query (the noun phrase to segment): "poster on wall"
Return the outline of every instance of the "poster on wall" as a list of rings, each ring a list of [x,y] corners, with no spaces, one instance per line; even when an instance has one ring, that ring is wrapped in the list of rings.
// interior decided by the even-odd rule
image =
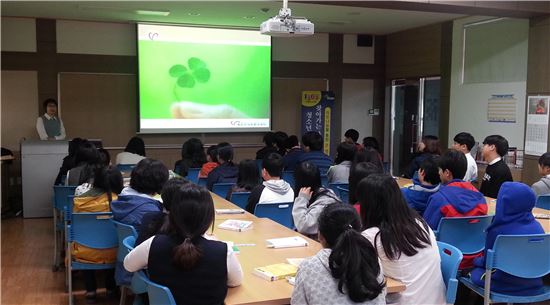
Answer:
[[[318,131],[322,136],[324,141],[323,148],[323,152],[328,155],[330,155],[330,147],[332,115],[334,104],[334,93],[330,91],[302,91],[302,114],[301,118],[302,134],[311,131]]]
[[[547,152],[548,138],[548,128],[550,96],[528,96],[527,123],[525,141],[525,154],[539,156]]]
[[[516,116],[517,100],[513,94],[494,94],[488,99],[487,116],[488,122],[512,123],[516,123]]]

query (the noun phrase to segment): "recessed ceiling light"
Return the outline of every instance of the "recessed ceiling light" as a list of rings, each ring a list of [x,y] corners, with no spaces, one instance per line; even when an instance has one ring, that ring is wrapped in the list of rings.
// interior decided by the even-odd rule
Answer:
[[[168,16],[170,13],[170,11],[151,10],[136,10],[135,13],[140,15],[159,16]]]
[[[242,18],[250,20],[250,19],[254,19],[257,17],[255,16],[243,16]]]
[[[187,14],[190,16],[199,16],[202,14],[198,13],[192,12]]]

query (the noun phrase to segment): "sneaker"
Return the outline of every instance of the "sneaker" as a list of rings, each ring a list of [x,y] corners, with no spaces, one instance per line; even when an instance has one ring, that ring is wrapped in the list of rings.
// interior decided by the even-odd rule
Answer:
[[[97,296],[96,292],[86,292],[85,297],[87,305],[88,304],[96,304],[97,302]]]

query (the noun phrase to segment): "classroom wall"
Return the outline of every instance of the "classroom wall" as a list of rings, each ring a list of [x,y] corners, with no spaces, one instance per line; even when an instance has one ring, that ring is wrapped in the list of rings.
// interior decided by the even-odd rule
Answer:
[[[514,30],[521,32],[521,38],[509,46],[515,50],[511,53],[506,49],[496,53],[489,61],[498,58],[497,63],[492,62],[484,67],[494,67],[500,65],[512,65],[521,67],[515,73],[515,77],[520,77],[520,81],[498,81],[503,76],[493,71],[480,71],[481,74],[486,72],[487,77],[495,79],[495,81],[490,81],[462,83],[464,37],[463,33],[464,25],[494,18],[478,16],[458,19],[453,22],[450,93],[448,142],[453,143],[453,137],[459,132],[463,131],[470,132],[478,142],[482,142],[485,137],[492,134],[500,134],[507,138],[510,146],[523,150],[526,100],[526,76],[527,66],[526,61],[528,53],[528,38],[529,22],[526,18],[522,20],[512,19],[501,21],[513,23]],[[488,99],[495,95],[503,95],[506,94],[513,94],[516,101],[516,123],[488,122],[487,113]],[[478,35],[488,41],[493,38],[498,37],[505,38],[507,34],[506,30],[484,32],[481,28]]]

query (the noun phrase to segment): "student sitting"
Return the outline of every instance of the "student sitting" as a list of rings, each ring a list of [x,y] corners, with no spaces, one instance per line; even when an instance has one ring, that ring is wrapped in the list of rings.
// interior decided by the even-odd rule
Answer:
[[[357,142],[359,138],[359,133],[357,130],[353,129],[349,129],[345,132],[344,137],[344,142],[354,145],[355,149],[358,150],[363,148],[363,146]]]
[[[111,200],[116,200],[123,187],[123,181],[121,173],[118,169],[110,167],[101,167],[96,169],[93,184],[87,183],[81,185],[76,188],[73,206],[73,213],[96,212],[109,212]],[[93,249],[74,242],[71,246],[72,255],[75,260],[87,263],[113,263],[116,261],[117,249]],[[86,294],[85,296],[87,303],[95,303],[97,300],[96,288],[97,289],[96,279],[94,270],[84,270],[83,273],[85,282]],[[105,284],[108,296],[115,296],[116,286],[114,279],[114,271],[111,269],[105,271]]]
[[[246,159],[240,162],[238,168],[238,177],[236,185],[231,188],[228,193],[226,197],[227,200],[230,200],[233,193],[240,192],[250,192],[256,187],[260,184],[260,176],[257,165],[256,160]]]
[[[537,196],[543,195],[550,194],[550,152],[546,152],[539,158],[538,162],[538,166],[539,174],[543,177],[539,181],[534,183],[531,187]]]
[[[288,137],[287,133],[286,133],[282,131],[279,131],[275,132],[275,142],[277,150],[277,153],[281,155],[281,156],[285,156],[286,152],[286,143],[285,145],[286,140]]]
[[[413,179],[413,185],[401,189],[406,200],[409,206],[417,211],[421,215],[423,215],[430,197],[432,195],[440,189],[440,182],[439,169],[436,158],[431,157],[426,159],[422,162],[418,171],[418,177]]]
[[[350,172],[349,183],[349,203],[352,204],[359,214],[361,214],[361,210],[360,205],[357,198],[358,186],[359,182],[363,179],[373,174],[382,174],[383,172],[381,168],[375,163],[367,162],[361,162],[352,167]]]
[[[354,155],[353,160],[351,165],[351,169],[353,169],[358,163],[365,162],[371,163],[379,167],[382,172],[384,171],[384,168],[381,157],[378,151],[372,148],[365,148],[363,149],[357,150]]]
[[[116,157],[116,164],[136,164],[142,160],[146,158],[145,149],[145,145],[143,139],[136,137],[132,137],[127,144],[126,148],[125,148],[124,152],[119,153]]]
[[[271,153],[277,152],[277,147],[275,146],[276,142],[276,138],[275,133],[271,132],[267,132],[264,136],[263,138],[263,142],[265,146],[256,152],[256,160],[262,160],[268,155]]]
[[[297,231],[314,239],[317,239],[318,229],[317,219],[326,206],[335,202],[340,203],[341,201],[338,197],[332,190],[321,186],[321,178],[319,170],[313,163],[308,162],[304,162],[297,166],[295,173],[295,194],[297,194],[293,207],[292,214]]]
[[[61,185],[65,184],[65,181],[62,181],[64,175],[66,179],[67,172],[71,169],[77,166],[76,159],[76,154],[80,146],[85,140],[80,138],[75,138],[68,142],[68,155],[63,158],[63,161],[58,174],[54,183],[54,185]]]
[[[474,261],[475,267],[470,274],[472,281],[482,287],[484,286],[486,266],[485,255],[487,250],[492,249],[497,236],[504,235],[545,234],[542,226],[537,222],[532,213],[536,201],[536,197],[532,190],[526,185],[518,182],[504,182],[501,187],[497,199],[495,216],[492,223],[487,229],[487,236],[483,256],[478,258]],[[508,294],[526,296],[539,293],[543,285],[542,278],[534,278],[530,279],[513,276],[500,270],[494,270],[491,275],[491,291]],[[530,258],[518,258],[516,259],[528,259]]]
[[[284,155],[283,160],[284,166],[284,170],[289,171],[294,171],[298,163],[299,165],[299,160],[300,156],[304,153],[299,144],[298,138],[294,135],[292,135],[286,139],[285,144],[288,150],[288,152]]]
[[[169,288],[177,304],[223,304],[227,293],[227,288],[241,285],[243,273],[237,257],[231,248],[226,243],[208,239],[205,234],[212,227],[215,212],[212,197],[206,189],[193,184],[187,184],[175,190],[168,221],[168,234],[158,234],[148,239],[133,249],[124,259],[124,266],[127,271],[134,272],[146,268],[151,281]]]
[[[99,153],[97,149],[94,144],[86,140],[84,140],[79,146],[76,153],[75,157],[76,167],[74,167],[68,171],[65,183],[66,185],[70,185],[77,186],[90,181],[93,177],[94,172],[99,164],[100,160]]]
[[[179,175],[183,177],[187,176],[189,168],[201,168],[206,161],[206,156],[202,142],[196,138],[191,138],[182,145],[181,156],[182,159],[177,161],[174,166],[174,172]]]
[[[486,137],[483,143],[482,154],[485,161],[489,163],[487,167],[481,185],[480,190],[486,197],[496,198],[498,194],[500,187],[504,182],[513,180],[509,167],[502,159],[503,156],[507,155],[508,149],[508,141],[503,137],[499,135],[492,135],[487,137]]]
[[[283,166],[282,157],[276,153],[271,153],[263,160],[262,167],[262,177],[264,181],[263,183],[254,188],[249,197],[246,209],[248,212],[253,213],[257,204],[268,203],[275,203],[292,202],[294,199],[294,192],[288,183],[280,178],[281,177]]]
[[[464,181],[473,182],[477,181],[477,174],[478,170],[476,161],[472,156],[470,152],[472,148],[473,148],[475,144],[475,140],[473,136],[469,133],[465,132],[461,132],[454,137],[454,141],[453,148],[462,152],[465,154],[467,161],[467,170],[465,175],[463,179]]]
[[[381,162],[383,161],[383,158],[380,152],[379,144],[376,138],[374,137],[365,137],[363,140],[363,148],[366,150],[376,150],[377,153],[378,151],[378,155]]]
[[[217,158],[220,165],[214,169],[208,174],[207,181],[207,186],[208,190],[212,190],[214,183],[236,183],[238,178],[238,168],[233,162],[234,153],[233,148],[229,143],[223,142],[217,145]]]
[[[309,161],[315,164],[319,169],[322,175],[326,174],[329,168],[332,164],[331,158],[322,152],[323,144],[323,138],[319,133],[314,131],[306,132],[302,137],[302,141],[304,148],[305,153],[301,155],[299,159],[299,163]]]
[[[439,141],[438,137],[431,135],[423,136],[421,142],[418,144],[417,151],[411,163],[408,168],[407,172],[405,173],[405,177],[412,179],[417,171],[420,165],[426,158],[436,156],[440,156],[441,152],[439,145]]]
[[[357,214],[350,205],[333,204],[326,207],[319,217],[319,239],[323,247],[315,256],[305,259],[300,265],[296,276],[296,280],[290,303],[294,305],[317,304],[358,304],[379,305],[386,304],[385,298],[386,292],[383,274],[375,249],[370,242],[360,235],[361,222]]]
[[[217,145],[213,145],[209,147],[208,148],[206,152],[206,158],[207,162],[203,164],[199,173],[199,178],[207,178],[208,174],[215,168],[219,165],[217,158]]]
[[[391,277],[405,284],[406,288],[404,292],[387,295],[387,302],[403,305],[418,304],[446,304],[445,292],[446,288],[442,276],[440,265],[440,256],[434,233],[421,216],[408,207],[404,199],[397,183],[391,175],[374,174],[360,181],[358,188],[358,194],[361,205],[363,227],[367,229],[362,234],[373,244],[382,263],[384,275]]]
[[[342,142],[337,149],[337,154],[335,162],[337,164],[330,167],[327,173],[329,183],[348,183],[350,169],[355,153],[356,149],[354,145],[346,142]]]

